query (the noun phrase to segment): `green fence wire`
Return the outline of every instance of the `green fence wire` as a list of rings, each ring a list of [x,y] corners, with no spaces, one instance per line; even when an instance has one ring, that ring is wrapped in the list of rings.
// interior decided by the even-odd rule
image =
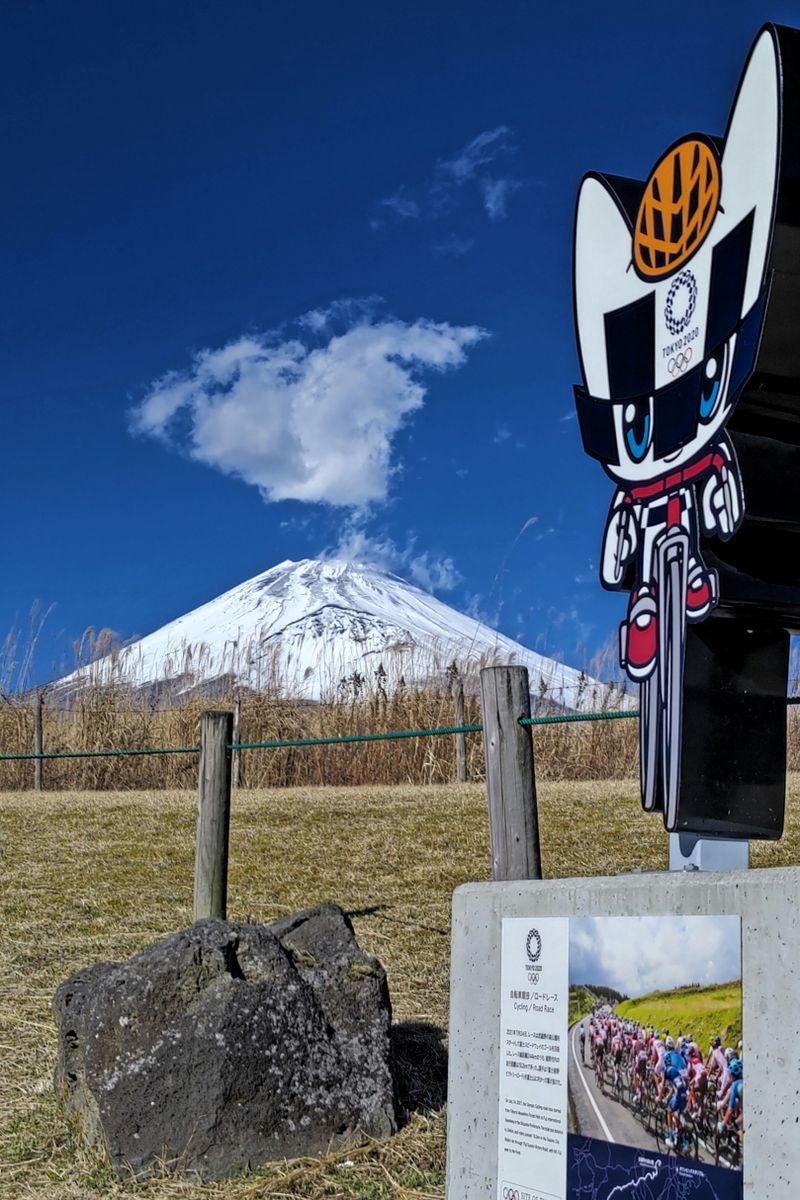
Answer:
[[[475,724],[328,737],[262,741],[230,744],[227,748],[232,751],[301,748],[375,742],[422,737],[441,736],[482,732],[483,725]],[[165,754],[180,754],[199,753],[200,746],[177,748],[47,752],[38,753],[0,753],[0,761],[12,761],[62,759],[80,759],[102,757],[126,757]],[[612,720],[638,716],[638,710],[618,711],[611,710],[606,712],[555,715],[520,719],[521,724],[534,726],[608,719]]]
[[[525,726],[537,726],[566,723],[573,723],[591,721],[628,719],[639,717],[639,709],[630,710],[612,710],[589,713],[561,714],[549,716],[544,716],[519,719],[519,724]]]
[[[301,748],[375,742],[422,737],[441,736],[482,732],[482,724],[465,725],[317,738],[307,738],[240,743],[232,743],[226,748],[232,751]],[[0,761],[56,760],[61,759],[83,759],[103,757],[127,757],[178,754],[198,754],[200,746],[171,748],[157,748],[29,753],[0,753]],[[528,727],[611,720],[635,719],[639,717],[639,709],[630,709],[519,718],[519,724]],[[787,697],[787,706],[800,705],[800,696]]]
[[[462,733],[482,732],[482,724],[473,725],[451,726],[425,729],[383,732],[379,733],[346,735],[338,737],[295,739],[284,741],[273,741],[242,743],[234,743],[227,747],[231,750],[278,749],[286,748],[358,743],[363,742],[373,742],[429,736],[452,735]]]
[[[200,746],[192,747],[168,748],[105,749],[93,751],[77,751],[26,753],[0,753],[0,761],[71,759],[81,759],[103,757],[123,757],[146,756],[177,754],[195,754],[200,752]]]

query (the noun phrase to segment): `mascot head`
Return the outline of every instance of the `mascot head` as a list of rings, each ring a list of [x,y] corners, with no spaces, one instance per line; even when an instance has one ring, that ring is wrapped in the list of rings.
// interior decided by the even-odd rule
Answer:
[[[579,191],[575,226],[574,302],[583,384],[574,390],[584,448],[623,486],[658,480],[697,458],[720,432],[755,365],[766,306],[767,274],[779,164],[780,111],[778,50],[771,29],[765,28],[754,43],[743,74],[722,143],[697,133],[678,141],[660,158],[645,185],[593,173],[585,176]]]

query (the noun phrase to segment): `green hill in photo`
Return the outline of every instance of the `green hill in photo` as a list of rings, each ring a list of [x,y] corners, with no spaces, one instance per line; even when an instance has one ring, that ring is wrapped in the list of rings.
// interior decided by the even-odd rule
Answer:
[[[596,997],[584,986],[570,986],[569,993],[569,1025],[571,1026],[576,1022],[583,1019],[591,1014],[597,1002]]]
[[[605,985],[588,984],[571,984],[569,990],[569,1021],[570,1025],[589,1016],[596,1007],[605,1004],[614,1007],[625,999],[624,993],[618,991]]]
[[[620,1003],[615,1010],[622,1017],[659,1030],[667,1029],[676,1039],[679,1034],[690,1034],[706,1054],[713,1036],[722,1036],[725,1045],[737,1045],[742,1036],[742,989],[740,980],[706,987],[689,986],[669,991],[660,991]]]

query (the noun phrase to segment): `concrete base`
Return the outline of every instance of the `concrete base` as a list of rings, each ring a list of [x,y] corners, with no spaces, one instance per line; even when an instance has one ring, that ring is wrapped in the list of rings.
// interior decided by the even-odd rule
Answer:
[[[455,892],[453,902],[447,1151],[447,1200],[496,1200],[501,924],[503,917],[675,915],[740,915],[742,919],[743,1025],[747,1077],[744,1200],[788,1200],[800,1196],[800,1139],[798,1135],[797,1048],[800,1043],[800,868],[714,873],[693,871],[568,880],[464,885]]]

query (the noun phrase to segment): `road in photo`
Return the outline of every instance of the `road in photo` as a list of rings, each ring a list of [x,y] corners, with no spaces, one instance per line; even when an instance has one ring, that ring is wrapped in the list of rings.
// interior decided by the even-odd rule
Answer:
[[[744,1067],[741,1013],[741,941],[739,917],[728,917],[584,918],[570,921],[570,1016],[568,1085],[571,1133],[602,1141],[740,1170]]]

